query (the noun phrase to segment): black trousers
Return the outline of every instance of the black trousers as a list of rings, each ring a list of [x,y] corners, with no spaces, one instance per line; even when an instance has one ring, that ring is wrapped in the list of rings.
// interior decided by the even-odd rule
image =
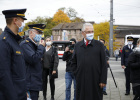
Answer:
[[[51,73],[50,74],[49,69],[43,69],[43,95],[45,99],[47,94],[47,89],[48,77]],[[54,97],[55,91],[55,80],[56,79],[53,78],[49,79],[49,80],[51,92],[51,96]]]
[[[140,100],[140,85],[135,87],[134,88],[136,93],[134,99],[132,100]]]
[[[126,92],[130,92],[130,87],[131,89],[130,82],[130,68],[126,67],[125,69],[125,73],[126,83]],[[133,92],[133,94],[135,94],[135,90],[136,89],[132,88]]]
[[[38,100],[39,95],[39,91],[34,91],[30,90],[29,92],[30,92],[31,99],[34,100]]]
[[[126,92],[130,92],[130,68],[125,68],[125,72],[126,84]]]

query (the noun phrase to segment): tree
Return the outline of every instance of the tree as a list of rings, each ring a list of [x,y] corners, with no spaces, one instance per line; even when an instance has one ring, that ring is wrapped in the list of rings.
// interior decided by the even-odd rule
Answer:
[[[110,26],[109,22],[102,22],[98,24],[97,24],[92,25],[94,26],[94,38],[97,39],[98,39],[99,36],[99,39],[104,39],[106,43],[105,44],[109,50],[109,36],[110,32],[109,34],[110,30]],[[113,37],[114,43],[113,44],[113,48],[114,50],[120,46],[118,45],[116,45],[120,43],[114,41],[116,40],[115,36],[117,34],[114,34]],[[118,26],[114,26],[113,29],[116,29],[117,27]]]
[[[49,17],[50,18],[44,17],[42,17],[38,16],[37,18],[29,22],[27,22],[25,26],[23,31],[25,31],[29,29],[28,25],[35,24],[46,24],[46,28],[43,30],[45,37],[47,36],[51,36],[52,32],[52,28],[56,25],[53,21],[52,23],[53,18]]]
[[[63,7],[58,9],[59,10],[61,10],[67,14],[71,21],[72,22],[85,22],[85,20],[84,19],[77,16],[78,14],[75,9],[70,7],[66,9],[67,8]]]
[[[56,15],[55,13],[52,21],[53,22],[57,25],[61,23],[70,23],[71,22],[69,17],[68,17],[66,13],[63,12],[65,11],[60,10],[59,9],[57,13],[56,11]]]
[[[77,14],[76,10],[70,7],[66,10],[68,11],[66,12],[68,16],[71,20],[76,18],[78,13]]]
[[[62,10],[64,13],[66,9],[65,7],[62,7],[57,10]]]
[[[70,21],[73,22],[85,22],[85,20],[83,18],[77,17],[74,19]]]

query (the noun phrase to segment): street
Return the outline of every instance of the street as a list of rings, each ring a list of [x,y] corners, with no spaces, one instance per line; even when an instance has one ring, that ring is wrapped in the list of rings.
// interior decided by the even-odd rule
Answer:
[[[121,64],[120,57],[118,61],[115,61],[115,58],[110,58],[110,66],[112,70],[116,81],[118,86],[118,88],[116,88],[112,77],[109,68],[108,70],[108,74],[107,87],[107,91],[108,95],[104,95],[104,99],[102,100],[133,100],[133,96],[132,91],[131,89],[130,95],[126,96],[124,95],[125,93],[125,80],[124,71],[121,67],[121,66],[120,62]],[[65,100],[65,73],[66,63],[60,59],[59,62],[59,78],[55,80],[56,87],[55,96],[55,100]],[[50,87],[48,83],[48,85],[47,100],[50,100],[51,96],[50,91]],[[73,86],[72,84],[71,96],[71,100],[73,100]],[[43,100],[42,91],[40,93],[39,100]]]

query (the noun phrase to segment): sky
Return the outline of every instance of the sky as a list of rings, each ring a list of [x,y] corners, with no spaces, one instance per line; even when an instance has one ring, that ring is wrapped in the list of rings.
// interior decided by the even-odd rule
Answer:
[[[53,17],[53,16],[57,11],[59,8],[63,7],[67,8],[71,7],[75,9],[78,13],[78,17],[81,17],[85,19],[85,21],[95,21],[95,23],[98,23],[111,20],[110,19],[110,0],[0,0],[0,29],[1,27],[4,31],[5,26],[6,26],[4,14],[3,16],[2,12],[3,10],[12,9],[18,9],[27,8],[27,10],[25,14],[26,18],[28,19],[25,23],[34,19],[38,16],[45,17]],[[140,26],[140,0],[113,0],[113,14],[114,24],[117,25],[129,25]]]

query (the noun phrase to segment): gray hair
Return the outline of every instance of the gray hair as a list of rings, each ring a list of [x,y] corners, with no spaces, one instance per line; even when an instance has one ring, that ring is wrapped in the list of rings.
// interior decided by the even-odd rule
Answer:
[[[82,31],[85,31],[86,26],[92,26],[92,27],[94,26],[90,23],[84,23],[82,29]]]
[[[28,29],[28,33],[29,35],[31,30],[32,31],[35,29]]]
[[[137,41],[137,45],[138,44],[140,43],[140,37]]]

